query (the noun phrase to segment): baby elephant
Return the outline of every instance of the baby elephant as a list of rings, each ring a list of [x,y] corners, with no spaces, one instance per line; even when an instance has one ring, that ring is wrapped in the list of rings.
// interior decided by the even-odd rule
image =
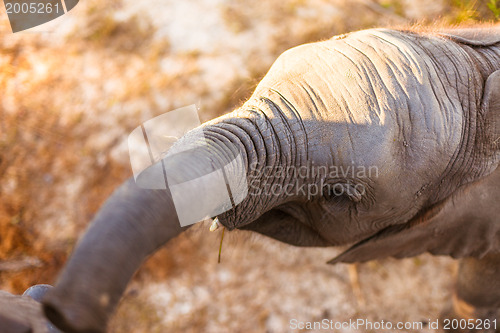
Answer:
[[[164,189],[143,189],[132,179],[127,181],[108,199],[79,243],[55,285],[42,300],[46,316],[64,332],[103,332],[131,277],[146,257],[187,228],[179,225],[196,206],[200,216],[213,216],[224,228],[251,230],[295,246],[336,246],[350,244],[350,248],[329,263],[361,262],[390,256],[400,258],[427,252],[461,258],[452,307],[443,316],[443,323],[454,332],[474,331],[493,332],[499,327],[498,312],[500,304],[500,41],[500,26],[444,31],[426,31],[375,29],[356,32],[293,48],[283,53],[272,66],[251,97],[237,110],[206,123],[183,136],[160,161],[166,176]],[[209,174],[224,175],[225,185],[206,190],[198,180]],[[148,176],[148,168],[138,179]],[[192,207],[189,213],[181,207]]]

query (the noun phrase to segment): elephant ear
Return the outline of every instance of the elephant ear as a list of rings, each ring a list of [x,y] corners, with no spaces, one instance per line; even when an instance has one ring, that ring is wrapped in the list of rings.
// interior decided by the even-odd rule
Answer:
[[[500,69],[489,76],[486,82],[483,97],[482,107],[484,128],[484,140],[487,151],[492,155],[497,165],[500,158],[500,84]]]
[[[470,28],[446,30],[437,33],[442,36],[446,37],[458,43],[465,44],[473,46],[490,46],[495,44],[500,43],[500,26],[494,26],[486,28]]]

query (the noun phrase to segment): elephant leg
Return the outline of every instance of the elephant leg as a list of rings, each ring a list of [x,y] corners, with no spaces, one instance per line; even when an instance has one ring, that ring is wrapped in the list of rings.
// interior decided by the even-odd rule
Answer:
[[[449,310],[442,314],[441,319],[441,324],[444,332],[495,332],[500,333],[500,253],[496,253],[487,255],[481,259],[471,258],[465,258],[460,260],[457,278],[451,306]]]

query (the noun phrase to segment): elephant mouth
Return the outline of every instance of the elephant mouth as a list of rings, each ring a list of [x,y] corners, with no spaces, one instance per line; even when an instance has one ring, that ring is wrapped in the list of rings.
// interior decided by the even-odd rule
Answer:
[[[234,208],[230,210],[218,215],[214,217],[213,221],[217,221],[218,225],[218,227],[223,227],[229,231],[235,230],[237,227],[235,212],[234,213]],[[213,225],[212,223],[211,230]]]
[[[296,246],[307,247],[328,247],[336,245],[329,241],[315,228],[305,221],[300,220],[295,216],[291,215],[285,210],[279,208],[275,208],[268,211],[251,223],[248,223],[243,226],[238,226],[238,229],[253,231],[285,243]]]

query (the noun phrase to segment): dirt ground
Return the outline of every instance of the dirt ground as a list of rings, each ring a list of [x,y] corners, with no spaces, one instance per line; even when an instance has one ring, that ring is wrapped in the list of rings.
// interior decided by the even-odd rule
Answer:
[[[197,104],[203,121],[230,111],[244,101],[278,55],[289,47],[355,30],[379,26],[472,24],[496,19],[486,1],[446,0],[356,0],[269,0],[250,4],[241,0],[190,0],[180,1],[86,0],[62,17],[31,31],[12,34],[4,10],[0,17],[0,289],[19,294],[36,283],[53,283],[77,241],[100,206],[118,184],[131,175],[126,139],[131,130],[150,118],[186,105]],[[208,233],[208,225],[199,224],[189,232],[176,239],[147,261],[131,284],[110,326],[111,332],[300,332],[289,325],[295,320],[304,322],[330,319],[338,323],[361,318],[373,322],[412,322],[423,327],[398,330],[343,328],[334,332],[433,332],[431,326],[449,297],[455,263],[450,259],[426,255],[406,260],[389,259],[351,266],[324,264],[341,249],[299,249],[245,232],[226,233],[221,264],[216,264],[220,233]]]

